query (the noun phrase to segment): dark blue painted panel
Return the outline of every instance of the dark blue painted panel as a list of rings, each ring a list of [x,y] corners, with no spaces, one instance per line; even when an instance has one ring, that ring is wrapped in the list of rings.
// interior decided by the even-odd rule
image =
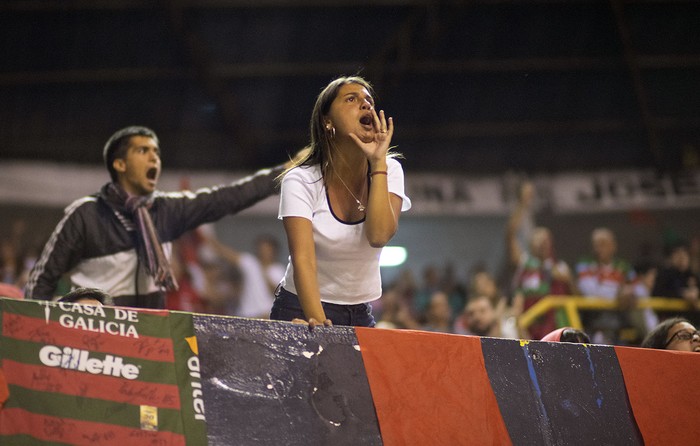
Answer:
[[[490,382],[497,398],[500,410],[514,444],[531,445],[576,445],[609,444],[642,445],[643,441],[630,408],[623,378],[614,349],[610,347],[577,344],[538,342],[520,343],[509,340],[482,338],[482,350]]]
[[[382,443],[370,390],[354,330],[349,327],[322,328],[310,333],[306,327],[284,323],[225,317],[195,316],[194,323],[200,351],[203,389],[210,445],[274,444],[295,445],[323,444],[344,445],[377,445]]]

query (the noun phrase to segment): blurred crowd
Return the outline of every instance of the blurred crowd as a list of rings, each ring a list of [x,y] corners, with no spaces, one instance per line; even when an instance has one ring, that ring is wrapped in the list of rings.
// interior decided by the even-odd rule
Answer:
[[[468,282],[455,282],[453,269],[448,265],[442,268],[432,265],[427,266],[419,277],[410,270],[404,270],[397,280],[387,286],[383,296],[374,307],[379,317],[378,327],[418,329],[448,333],[540,340],[556,329],[571,325],[564,310],[549,310],[524,329],[518,322],[521,315],[544,297],[550,295],[614,301],[615,311],[584,310],[579,312],[586,333],[594,343],[637,346],[659,322],[669,317],[682,316],[698,327],[700,323],[700,304],[698,300],[698,250],[681,241],[668,246],[666,260],[657,265],[644,260],[633,264],[615,256],[615,235],[607,228],[597,228],[592,235],[591,255],[584,255],[572,266],[551,256],[552,236],[548,229],[535,227],[533,233],[530,251],[524,253],[508,283],[500,285],[496,274],[478,266],[468,273]],[[679,299],[687,302],[687,311],[656,312],[639,304],[652,296]]]
[[[555,243],[551,231],[536,224],[532,204],[534,192],[532,184],[524,183],[521,188],[519,201],[509,218],[505,233],[507,251],[503,267],[498,272],[481,265],[473,266],[461,280],[452,265],[427,265],[422,271],[402,270],[391,283],[385,283],[382,298],[372,303],[378,327],[509,338],[540,339],[557,329],[571,325],[564,311],[556,309],[547,311],[526,328],[519,323],[520,316],[547,295],[599,298],[615,302],[615,311],[580,311],[584,331],[594,343],[622,345],[639,345],[648,333],[664,319],[680,316],[700,327],[700,238],[696,233],[668,241],[663,261],[643,258],[631,260],[618,257],[616,235],[608,228],[597,228],[590,234],[590,249],[570,264],[556,257]],[[286,259],[281,258],[279,239],[262,233],[256,238],[254,252],[241,251],[218,240],[212,225],[205,225],[179,239],[173,246],[172,265],[180,288],[167,294],[167,309],[192,312],[263,318],[268,318],[277,285],[284,274]],[[27,237],[27,223],[16,219],[0,241],[0,295],[21,298],[28,274],[42,246]],[[651,296],[678,299],[688,303],[684,312],[657,312],[638,304]]]
[[[550,309],[525,327],[518,321],[523,314],[547,296],[589,298],[610,302],[613,310],[590,309],[579,312],[584,333],[593,343],[638,346],[662,320],[679,316],[700,327],[700,237],[695,233],[666,239],[663,259],[656,260],[648,255],[633,261],[618,256],[616,235],[609,228],[601,227],[592,230],[589,251],[581,253],[572,265],[556,257],[555,241],[549,228],[536,226],[533,203],[535,191],[533,183],[525,182],[520,186],[518,202],[509,218],[505,233],[507,251],[505,264],[500,271],[489,271],[485,266],[477,266],[467,273],[467,279],[461,283],[455,279],[455,272],[451,266],[427,265],[419,278],[410,270],[404,271],[395,282],[385,288],[384,296],[378,301],[379,327],[417,329],[470,335],[541,340],[558,329],[572,324],[563,309]],[[652,297],[678,299],[685,302],[683,311],[654,311],[642,302]]]

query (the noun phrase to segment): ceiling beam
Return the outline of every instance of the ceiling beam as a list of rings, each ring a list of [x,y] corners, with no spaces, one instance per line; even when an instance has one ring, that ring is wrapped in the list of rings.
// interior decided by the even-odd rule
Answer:
[[[648,93],[643,80],[642,70],[637,59],[636,52],[633,43],[632,34],[625,13],[625,8],[621,0],[610,0],[610,4],[614,16],[618,34],[622,45],[623,53],[623,58],[628,69],[630,76],[633,90],[636,98],[642,124],[646,132],[648,147],[655,162],[659,166],[663,160],[663,154],[661,140],[652,115]]]
[[[183,8],[192,9],[218,9],[267,8],[306,8],[310,7],[327,8],[350,7],[383,7],[412,6],[428,6],[436,4],[436,0],[185,0],[181,2]],[[157,0],[5,0],[0,3],[0,11],[35,12],[69,11],[76,10],[115,10],[160,9],[163,5]],[[596,0],[453,0],[442,3],[448,5],[465,5],[488,4],[499,5],[560,4],[564,5],[574,3],[585,4],[600,3]],[[698,0],[622,0],[627,4],[642,3],[661,4],[684,3],[694,3]]]
[[[185,69],[179,68],[149,68],[124,68],[102,69],[87,69],[21,72],[7,73],[0,73],[0,86],[5,87],[38,85],[45,84],[73,84],[96,83],[113,83],[158,80],[171,80],[194,79],[194,74]]]
[[[253,160],[255,153],[255,137],[244,116],[240,111],[237,99],[232,91],[227,86],[224,78],[215,74],[215,64],[206,41],[202,38],[188,26],[182,0],[163,0],[162,2],[169,26],[172,30],[175,37],[180,44],[186,59],[196,74],[196,78],[200,83],[207,95],[216,103],[219,115],[225,133],[229,138],[233,149],[234,144],[246,150],[229,150],[232,165],[247,164]]]
[[[607,57],[564,57],[562,58],[522,58],[508,59],[443,61],[435,60],[412,61],[408,66],[408,73],[429,74],[490,73],[496,72],[603,71],[623,68],[624,64],[619,58]],[[194,68],[165,67],[161,68],[146,67],[140,68],[87,69],[71,70],[12,72],[0,72],[0,87],[46,84],[88,83],[97,82],[127,82],[157,80],[192,80],[196,75]],[[221,79],[236,79],[290,77],[302,77],[316,75],[334,75],[340,73],[353,73],[363,68],[363,61],[346,61],[345,62],[273,63],[245,63],[228,64],[210,63],[208,70],[210,75]],[[652,56],[637,56],[636,63],[642,69],[700,68],[700,55],[657,55]],[[394,62],[384,64],[382,72],[391,72],[405,69],[403,63],[400,67]]]
[[[449,140],[457,140],[482,137],[490,137],[501,138],[505,137],[590,134],[605,134],[636,131],[641,129],[640,123],[633,120],[617,119],[575,119],[563,121],[495,121],[491,122],[479,121],[459,121],[438,125],[427,125],[401,127],[397,134],[404,138],[419,138],[428,135],[439,134],[441,138]],[[700,128],[700,117],[658,117],[653,120],[656,127],[663,130],[690,130]],[[299,139],[306,136],[297,129],[281,130],[264,135],[261,142],[271,144],[298,143]]]

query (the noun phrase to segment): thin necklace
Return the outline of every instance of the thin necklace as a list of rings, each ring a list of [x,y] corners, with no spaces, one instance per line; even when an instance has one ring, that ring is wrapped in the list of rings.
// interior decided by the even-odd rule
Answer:
[[[348,187],[341,177],[336,173],[336,177],[339,179],[346,189],[351,195],[358,205],[357,208],[360,212],[364,212],[366,208]]]

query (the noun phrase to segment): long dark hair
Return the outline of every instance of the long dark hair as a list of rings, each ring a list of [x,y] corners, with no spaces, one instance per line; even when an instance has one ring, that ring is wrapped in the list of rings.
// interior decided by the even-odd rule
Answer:
[[[280,175],[280,179],[288,171],[298,166],[319,164],[321,168],[323,178],[327,178],[332,166],[332,160],[333,134],[326,129],[324,119],[329,112],[332,104],[338,94],[339,89],[344,85],[352,83],[358,84],[366,88],[370,95],[376,99],[374,90],[371,84],[363,78],[355,75],[339,77],[330,82],[321,92],[317,98],[312,113],[310,123],[310,142],[305,148],[310,149],[308,155],[304,158],[296,162],[288,169]]]
[[[690,323],[687,319],[680,317],[677,317],[665,320],[659,324],[651,331],[648,334],[642,342],[640,347],[658,349],[666,349],[667,339],[669,331],[677,324],[685,322]]]

